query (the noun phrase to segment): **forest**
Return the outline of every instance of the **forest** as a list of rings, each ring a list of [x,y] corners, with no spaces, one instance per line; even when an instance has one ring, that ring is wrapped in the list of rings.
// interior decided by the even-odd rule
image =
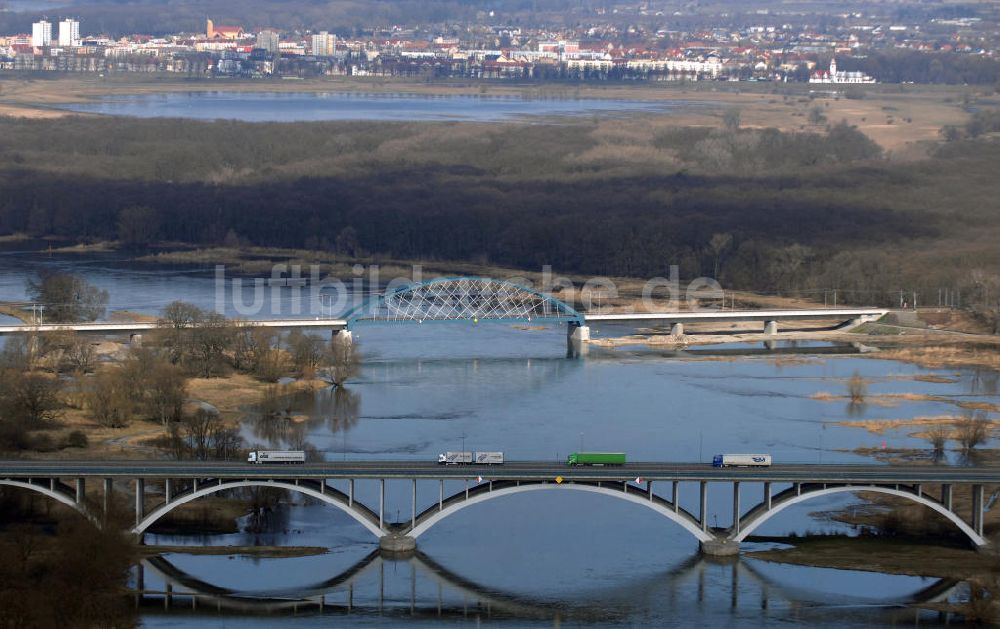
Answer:
[[[716,275],[726,286],[772,292],[825,288],[859,291],[935,290],[968,282],[974,270],[996,274],[995,168],[1000,145],[988,136],[994,120],[980,116],[973,131],[965,129],[918,160],[893,160],[863,134],[844,124],[824,124],[820,115],[809,130],[792,133],[742,127],[734,114],[720,128],[679,128],[657,120],[580,120],[568,125],[533,124],[301,123],[279,124],[78,118],[0,123],[0,233],[88,242],[115,240],[135,250],[168,242],[205,246],[248,244],[333,251],[346,257],[471,261],[535,269],[547,263],[564,272],[641,277],[664,275],[671,264],[679,264],[682,276]]]
[[[892,51],[876,51],[862,57],[845,56],[838,59],[839,66],[845,70],[861,71],[876,78],[883,83],[903,83],[965,85],[1000,85],[1000,60],[988,56],[939,53],[930,53],[914,50],[894,50]],[[828,59],[823,59],[818,63],[822,68],[829,64]]]

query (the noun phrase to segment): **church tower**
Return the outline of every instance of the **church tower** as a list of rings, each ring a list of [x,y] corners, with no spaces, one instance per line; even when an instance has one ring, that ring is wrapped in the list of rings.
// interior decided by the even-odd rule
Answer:
[[[831,59],[829,73],[831,79],[835,79],[837,74],[837,70],[836,61],[835,57]]]
[[[215,34],[214,24],[212,19],[206,19],[206,34],[208,39],[214,39]]]

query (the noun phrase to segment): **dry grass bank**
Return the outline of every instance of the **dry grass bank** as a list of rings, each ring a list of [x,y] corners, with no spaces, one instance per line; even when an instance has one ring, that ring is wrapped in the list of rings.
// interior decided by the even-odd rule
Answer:
[[[838,421],[835,425],[854,428],[861,428],[873,434],[883,435],[886,431],[910,428],[923,428],[944,427],[950,430],[945,437],[950,440],[955,440],[959,437],[960,423],[967,420],[967,417],[951,415],[939,415],[941,416],[917,417],[906,419],[880,419],[850,420]],[[992,431],[996,432],[1000,425],[1000,420],[994,419],[986,419]],[[911,432],[912,436],[923,438],[928,436],[927,431]]]
[[[787,540],[796,546],[790,549],[747,552],[746,556],[767,561],[809,566],[925,577],[950,578],[960,580],[995,577],[999,560],[996,555],[978,552],[969,548],[935,545],[879,538],[814,537]]]
[[[954,341],[949,345],[906,347],[887,349],[872,356],[875,358],[907,362],[935,369],[955,367],[987,367],[1000,371],[1000,337],[984,335],[978,335],[963,343]]]

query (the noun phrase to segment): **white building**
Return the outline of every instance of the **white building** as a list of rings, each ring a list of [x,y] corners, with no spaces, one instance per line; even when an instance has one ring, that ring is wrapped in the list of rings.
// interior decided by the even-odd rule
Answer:
[[[831,60],[829,71],[824,71],[818,70],[812,74],[809,80],[810,83],[835,84],[872,84],[878,82],[874,78],[867,75],[862,72],[854,71],[838,71],[835,58]]]
[[[59,30],[58,41],[60,46],[71,47],[76,47],[80,46],[80,25],[79,21],[71,19],[65,19],[59,23]]]
[[[51,22],[46,21],[34,22],[32,28],[32,45],[37,48],[39,48],[51,45],[52,41],[52,26]]]
[[[334,55],[336,47],[336,35],[332,35],[325,31],[321,31],[320,33],[311,35],[311,41],[310,54],[314,56],[320,56],[325,57]]]
[[[256,44],[256,48],[267,50],[269,52],[276,54],[280,52],[280,40],[278,32],[268,30],[264,30],[257,35]]]

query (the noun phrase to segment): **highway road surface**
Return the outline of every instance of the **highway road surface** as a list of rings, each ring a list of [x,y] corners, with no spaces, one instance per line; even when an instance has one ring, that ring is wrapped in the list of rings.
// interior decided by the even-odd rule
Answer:
[[[0,478],[53,477],[237,479],[266,478],[334,479],[338,478],[459,479],[482,477],[489,480],[543,480],[547,479],[620,481],[627,480],[729,481],[818,482],[841,483],[967,483],[1000,484],[1000,467],[846,465],[783,464],[760,468],[714,468],[709,464],[654,462],[635,462],[620,466],[587,466],[571,467],[555,461],[510,461],[500,465],[440,465],[435,462],[409,461],[352,461],[278,465],[259,465],[240,462],[210,462],[145,460],[123,461],[72,461],[15,460],[0,462]]]

